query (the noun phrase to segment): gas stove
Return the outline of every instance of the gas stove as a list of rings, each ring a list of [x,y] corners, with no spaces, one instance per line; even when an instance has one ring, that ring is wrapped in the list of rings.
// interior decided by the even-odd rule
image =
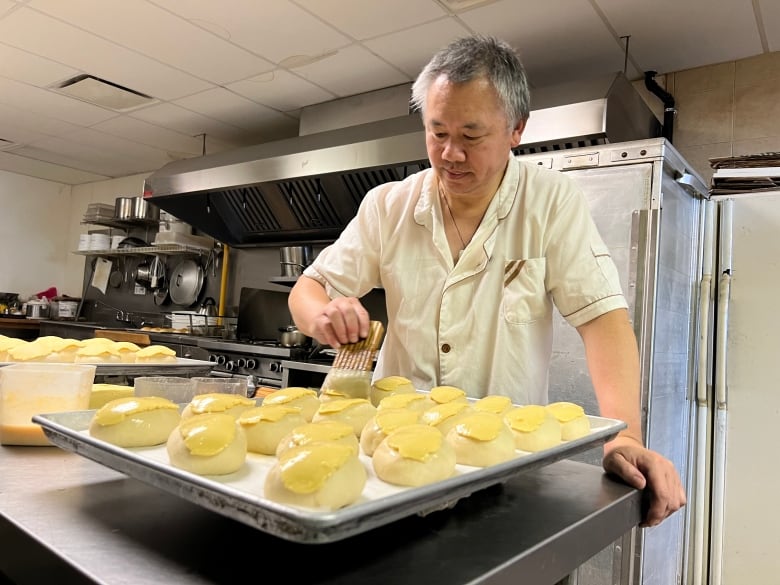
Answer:
[[[204,338],[198,340],[198,349],[205,353],[200,359],[207,359],[215,364],[212,373],[218,375],[241,376],[250,376],[254,386],[281,388],[284,371],[282,361],[315,361],[319,363],[332,362],[332,356],[325,355],[311,356],[318,351],[311,347],[285,347],[275,341],[254,340],[248,341],[231,341]]]

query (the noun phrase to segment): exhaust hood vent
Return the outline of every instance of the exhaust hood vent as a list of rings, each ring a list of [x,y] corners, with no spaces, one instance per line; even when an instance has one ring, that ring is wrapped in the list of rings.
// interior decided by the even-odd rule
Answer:
[[[218,240],[234,247],[243,247],[303,243],[326,243],[334,240],[354,216],[366,192],[383,183],[400,180],[429,166],[420,116],[414,113],[407,115],[169,163],[146,179],[144,193],[156,205]],[[629,81],[620,73],[607,78],[535,91],[529,121],[520,146],[513,151],[516,155],[592,146],[661,136],[660,124]]]

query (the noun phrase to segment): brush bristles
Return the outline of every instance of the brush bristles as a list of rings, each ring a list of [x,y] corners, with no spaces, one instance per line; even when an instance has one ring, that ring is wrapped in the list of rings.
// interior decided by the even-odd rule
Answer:
[[[369,333],[367,337],[355,343],[343,345],[338,351],[337,355],[334,359],[333,366],[342,369],[367,371],[372,369],[374,356],[381,343],[384,331],[382,323],[378,321],[371,321]]]

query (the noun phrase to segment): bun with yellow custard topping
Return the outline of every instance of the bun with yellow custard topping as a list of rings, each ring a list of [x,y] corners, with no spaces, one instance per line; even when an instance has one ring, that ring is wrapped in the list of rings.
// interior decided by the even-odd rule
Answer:
[[[306,423],[300,408],[288,406],[281,404],[265,404],[244,411],[238,416],[238,421],[247,436],[247,448],[251,452],[267,455],[275,455],[277,447],[281,439],[294,428]]]
[[[508,426],[499,415],[487,412],[476,412],[462,418],[460,422],[447,433],[446,440],[454,449],[457,463],[470,466],[485,467],[511,459],[516,456],[514,438]]]
[[[286,387],[268,394],[263,400],[263,405],[268,405],[275,404],[300,408],[302,416],[310,423],[320,404],[317,392],[311,389],[303,387]]]
[[[389,433],[402,426],[418,423],[420,418],[420,413],[409,409],[381,409],[365,424],[360,436],[360,445],[365,455],[372,456],[376,448]]]
[[[276,452],[277,457],[290,448],[315,442],[328,441],[347,445],[358,455],[360,448],[358,439],[354,432],[352,425],[335,420],[333,421],[323,421],[315,423],[307,423],[293,429],[279,441]]]
[[[197,415],[204,414],[223,413],[228,414],[236,418],[244,411],[256,406],[255,401],[239,394],[220,393],[207,393],[194,396],[182,412],[182,418],[188,418]]]
[[[456,456],[452,447],[445,439],[439,430],[426,424],[414,424],[401,427],[390,433],[377,447],[372,457],[372,464],[377,477],[391,484],[416,487],[428,484],[448,478],[455,473]]]
[[[427,396],[428,407],[434,407],[444,403],[457,402],[467,403],[468,399],[465,391],[459,388],[452,386],[443,385],[431,388],[431,389]]]
[[[166,445],[170,463],[174,466],[199,475],[225,475],[238,471],[245,462],[247,453],[247,441],[245,433],[235,418],[226,413],[203,414],[184,420],[171,432]]]
[[[372,405],[368,399],[361,398],[330,400],[322,403],[312,419],[312,422],[317,422],[329,420],[337,420],[348,424],[352,427],[356,437],[359,437],[367,421],[376,413],[377,409]]]
[[[90,435],[97,439],[105,441],[121,447],[141,447],[157,445],[165,443],[171,432],[181,420],[178,405],[169,400],[158,397],[125,397],[111,400],[98,409],[92,417],[89,428]]]
[[[264,496],[270,500],[281,503],[316,509],[335,510],[353,503],[360,497],[367,480],[367,471],[351,446],[323,440],[289,448],[280,455],[277,462],[268,472],[264,486]]]
[[[514,435],[516,448],[524,451],[535,452],[554,447],[561,442],[561,423],[542,405],[526,405],[513,408],[503,417]]]
[[[416,393],[416,389],[409,379],[401,376],[389,376],[374,381],[370,389],[369,398],[374,406],[378,406],[382,399],[389,396],[400,394],[409,394]]]
[[[562,440],[567,441],[574,440],[585,436],[590,433],[590,422],[582,407],[574,403],[561,401],[548,404],[546,408],[561,424],[561,436]]]

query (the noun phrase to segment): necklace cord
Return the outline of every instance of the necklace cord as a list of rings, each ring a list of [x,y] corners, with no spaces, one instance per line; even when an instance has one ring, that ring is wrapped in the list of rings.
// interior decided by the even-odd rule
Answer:
[[[465,249],[466,244],[458,227],[451,208],[446,196],[446,195],[442,190],[442,197],[448,210],[449,214],[451,218],[457,234],[462,246],[461,250]]]

